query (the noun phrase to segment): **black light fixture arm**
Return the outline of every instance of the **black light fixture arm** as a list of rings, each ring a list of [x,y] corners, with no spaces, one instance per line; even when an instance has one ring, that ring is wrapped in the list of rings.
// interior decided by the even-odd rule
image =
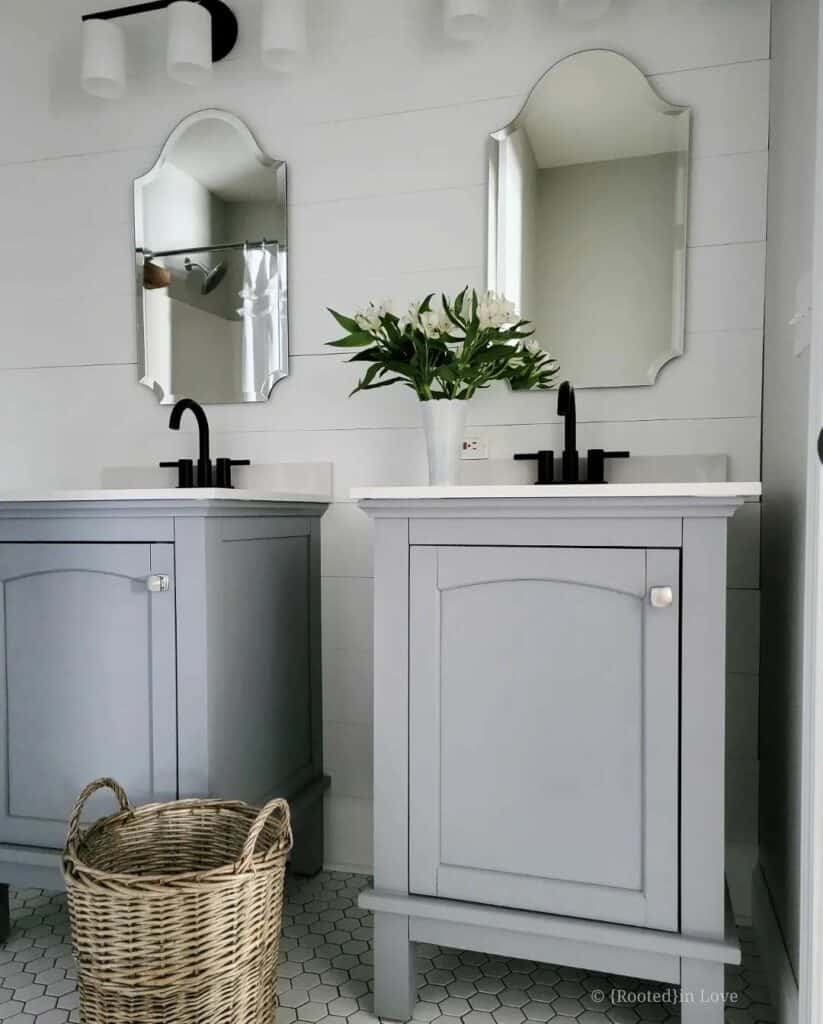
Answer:
[[[212,58],[215,63],[226,57],[233,49],[238,37],[238,24],[236,16],[223,0],[190,0],[209,10],[212,20]],[[90,13],[82,16],[82,21],[97,20],[110,20],[133,15],[137,15],[167,8],[174,0],[147,0],[149,1],[125,7]]]

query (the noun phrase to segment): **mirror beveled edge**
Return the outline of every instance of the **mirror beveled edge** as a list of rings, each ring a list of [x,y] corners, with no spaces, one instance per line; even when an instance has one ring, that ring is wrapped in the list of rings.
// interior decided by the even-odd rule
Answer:
[[[531,102],[549,77],[564,64],[591,54],[602,54],[617,58],[643,80],[649,99],[657,106],[660,113],[685,119],[685,159],[683,171],[681,212],[682,224],[682,242],[679,255],[680,263],[675,281],[676,295],[672,329],[669,348],[649,364],[644,379],[630,384],[575,384],[580,389],[623,386],[647,386],[654,385],[660,372],[667,363],[683,355],[685,350],[686,275],[692,129],[692,107],[675,104],[666,99],[633,60],[618,51],[603,47],[581,49],[565,55],[547,68],[534,82],[518,112],[507,124],[489,134],[487,143],[488,163],[486,288],[505,293],[506,287],[505,275],[499,270],[501,261],[499,204],[501,144],[523,125]],[[528,311],[518,310],[529,319]]]
[[[207,120],[220,120],[232,127],[260,164],[282,173],[285,221],[288,226],[288,177],[286,161],[269,156],[261,146],[252,130],[241,117],[221,108],[202,108],[185,116],[174,126],[162,145],[156,159],[149,169],[133,180],[132,228],[133,248],[135,259],[137,350],[138,384],[149,388],[163,405],[173,404],[181,396],[166,391],[161,383],[150,375],[147,365],[147,344],[143,311],[143,278],[145,241],[144,234],[143,188],[155,181],[167,164],[169,154],[178,140],[194,125]],[[290,343],[289,339],[288,274],[285,270],[285,308],[280,320],[279,368],[266,375],[256,402],[268,401],[276,384],[289,376]],[[236,400],[223,404],[242,404]]]

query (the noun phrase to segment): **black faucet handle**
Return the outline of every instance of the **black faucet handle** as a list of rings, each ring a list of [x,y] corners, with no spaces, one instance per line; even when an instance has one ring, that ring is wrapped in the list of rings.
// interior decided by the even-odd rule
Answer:
[[[250,466],[252,462],[248,459],[235,460],[227,458],[218,458],[216,461],[216,475],[215,486],[219,488],[233,488],[231,469],[235,466]]]
[[[554,482],[554,452],[551,450],[541,450],[533,453],[515,453],[513,457],[515,461],[537,461],[538,465],[538,470],[536,484],[541,485],[550,484]]]
[[[162,468],[176,468],[178,471],[178,488],[188,489],[194,487],[194,472],[192,459],[187,459],[183,458],[175,461],[163,461],[158,464]]]
[[[587,483],[605,483],[605,459],[630,458],[630,451],[607,451],[603,449],[589,449],[587,453]]]

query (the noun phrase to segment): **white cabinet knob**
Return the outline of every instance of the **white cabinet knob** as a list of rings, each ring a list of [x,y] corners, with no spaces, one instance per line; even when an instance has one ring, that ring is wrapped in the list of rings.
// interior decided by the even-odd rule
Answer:
[[[649,598],[651,606],[655,608],[666,608],[671,606],[673,602],[673,589],[669,586],[657,586],[651,588],[649,592]]]
[[[146,587],[149,592],[156,593],[169,591],[170,585],[170,579],[168,575],[159,574],[151,575],[146,578]]]

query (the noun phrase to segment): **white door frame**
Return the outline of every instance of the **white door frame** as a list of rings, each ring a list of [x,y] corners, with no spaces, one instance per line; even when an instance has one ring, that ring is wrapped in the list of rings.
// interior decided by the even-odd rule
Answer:
[[[817,435],[823,426],[823,299],[817,300],[823,293],[823,0],[819,1],[818,20],[818,64],[816,134],[816,192],[814,210],[809,411],[808,415],[804,627],[802,794],[800,912],[799,1024],[819,1024],[823,1019],[823,468],[816,452]]]

